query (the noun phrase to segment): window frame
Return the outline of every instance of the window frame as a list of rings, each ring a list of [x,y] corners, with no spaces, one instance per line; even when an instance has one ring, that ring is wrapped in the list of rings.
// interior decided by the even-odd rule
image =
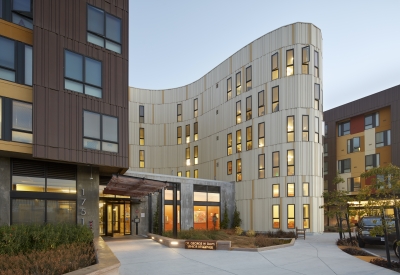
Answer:
[[[198,164],[198,146],[196,146],[198,145],[194,146],[194,163],[195,165]]]
[[[314,50],[314,75],[315,77],[319,77],[319,52]]]
[[[309,115],[302,115],[302,141],[309,141]],[[306,131],[305,128],[305,119],[304,121],[305,117],[307,120]],[[305,134],[307,135],[307,139],[305,139]]]
[[[139,105],[139,123],[144,123],[144,105]],[[143,113],[143,115],[141,115],[141,110]]]
[[[178,146],[180,144],[182,144],[182,126],[178,126],[177,129],[177,142]]]
[[[227,79],[227,100],[228,102],[231,98],[232,100],[232,77],[231,77]]]
[[[320,84],[316,83],[314,83],[314,99],[315,97],[314,104],[314,109],[319,110],[320,108]]]
[[[262,122],[258,124],[258,148],[264,147],[265,145],[265,122]],[[260,126],[262,126],[262,131],[260,131]]]
[[[233,168],[233,164],[232,161],[228,161],[227,164],[227,175],[232,175]]]
[[[194,106],[194,118],[198,117],[198,98],[195,98],[193,102]]]
[[[295,197],[295,183],[287,183],[287,197]],[[292,194],[288,191],[291,189],[293,189],[293,194]]]
[[[250,66],[246,68],[246,91],[248,91],[252,89],[252,66]],[[249,77],[250,75],[250,79]]]
[[[347,191],[350,192],[358,192],[361,188],[361,177],[350,177],[352,178],[347,178]],[[355,179],[357,179],[358,178],[358,185],[356,188],[356,184]]]
[[[241,129],[240,129],[236,131],[236,153],[240,153],[242,150],[242,146],[241,146],[242,144],[241,139],[242,141],[241,133]]]
[[[279,229],[281,228],[280,217],[280,205],[278,204],[273,204],[272,207],[272,228],[275,229]],[[275,224],[276,220],[279,226],[277,227],[276,228]],[[278,216],[274,216],[275,212],[279,215]],[[278,210],[274,211],[275,209],[273,208],[278,208],[276,209]]]
[[[295,116],[293,115],[289,115],[291,116],[287,116],[287,142],[295,142]],[[292,123],[292,129],[290,130],[289,126],[290,119]]]
[[[139,150],[139,168],[145,168],[145,150]],[[143,159],[142,157],[143,155]]]
[[[340,174],[347,173],[351,173],[351,159],[349,158],[346,159],[338,160],[338,173]],[[348,162],[349,163],[348,168],[349,169],[346,169],[347,167],[346,163]]]
[[[361,139],[359,135],[358,137],[354,137],[350,139],[347,140],[347,154],[353,153],[356,152],[361,152]],[[356,147],[354,146],[355,140],[358,140],[358,145],[360,146]],[[354,150],[357,148],[358,148],[358,150]]]
[[[246,151],[252,150],[252,126],[248,126],[247,128],[246,126]]]
[[[240,71],[236,73],[236,96],[240,95],[241,93],[241,71]],[[239,81],[239,86],[238,84]]]
[[[310,46],[307,46],[302,48],[302,74],[309,74],[309,70],[310,54]],[[307,50],[306,54],[307,60],[305,60],[305,56],[304,51]]]
[[[324,149],[323,152],[324,155],[322,156],[327,157],[328,155],[328,143],[324,143],[323,148]]]
[[[188,148],[185,148],[185,152],[186,166],[190,166],[191,165],[190,152],[190,147],[186,147]]]
[[[236,181],[238,182],[242,181],[242,165],[240,157],[239,159],[236,159]]]
[[[310,186],[308,182],[303,182],[302,185],[302,196],[305,197],[309,197],[310,195]],[[307,190],[307,192],[304,191]]]
[[[180,103],[181,104],[177,104],[177,122],[181,122],[182,120],[182,104]]]
[[[10,100],[10,106],[9,106],[11,111],[10,118],[10,139],[9,141],[21,143],[28,144],[33,144],[33,103],[19,100],[11,98],[7,98]],[[23,130],[25,129],[14,128],[14,102],[25,104],[31,106],[31,131]],[[2,112],[0,115],[1,121],[0,119],[2,129],[0,130],[1,132],[0,140],[3,140],[8,141],[4,137],[6,130],[2,127],[6,127],[6,122],[8,114],[7,113],[6,114],[4,109],[6,109],[4,105],[1,106]],[[16,140],[13,139],[13,132],[17,132],[26,134],[30,134],[30,142],[24,142]],[[3,104],[4,97],[0,97],[0,103]]]
[[[197,141],[198,139],[198,122],[194,122],[194,128],[193,126],[194,130],[194,141]]]
[[[240,100],[236,102],[236,124],[240,124],[242,122],[241,117],[242,114],[241,109],[241,100]]]
[[[232,133],[228,133],[227,136],[227,156],[232,155],[233,151],[232,148],[233,142],[232,137]]]
[[[264,94],[264,90],[263,90],[259,92],[258,93],[258,117],[265,115],[265,111]],[[260,99],[260,94],[262,98],[262,100],[260,100]]]
[[[279,198],[280,196],[280,184],[272,184],[272,198]],[[277,194],[275,194],[275,191],[277,191]]]
[[[378,127],[380,124],[379,118],[380,120],[379,112],[377,112],[369,114],[364,117],[364,129],[366,130]],[[367,122],[366,123],[367,118],[371,118],[371,124],[366,124]]]
[[[303,228],[305,229],[309,229],[310,227],[310,204],[303,204]],[[307,227],[306,225],[307,223]]]
[[[265,154],[259,154],[258,157],[258,178],[261,179],[265,178]]]
[[[278,79],[279,79],[279,56],[278,52],[277,52],[272,55],[271,56],[271,79],[272,81]],[[274,67],[274,61],[276,55],[276,67]],[[274,77],[275,72],[276,72],[276,76]]]
[[[315,126],[314,124],[315,131],[314,142],[320,143],[319,142],[319,126],[320,122],[319,121],[319,117],[316,116],[315,119]]]
[[[375,133],[375,148],[378,148],[391,145],[391,129]],[[383,141],[378,143],[378,134],[382,134],[383,138],[382,137]],[[383,145],[380,145],[381,144]]]
[[[287,207],[287,229],[294,229],[295,227],[295,204],[288,204]],[[289,216],[289,208],[294,208],[292,209],[293,211],[293,216]],[[293,219],[293,227],[289,227],[289,222],[292,221]]]
[[[349,135],[351,132],[351,122],[349,121],[344,121],[346,122],[342,122],[338,124],[338,134],[339,138],[341,136]],[[345,125],[347,125],[348,123],[348,130],[345,131]]]
[[[252,96],[248,96],[250,97],[246,97],[246,121],[247,121],[251,119],[252,119]]]
[[[367,171],[373,168],[379,167],[380,165],[380,154],[378,153],[374,153],[376,154],[365,155],[365,171]],[[372,158],[372,167],[371,165],[367,165],[367,158]],[[368,168],[369,167],[371,168]]]
[[[186,124],[188,125],[185,125],[185,138],[186,144],[190,143],[190,137],[191,139],[190,130],[190,124]]]
[[[295,74],[294,67],[294,57],[295,59],[294,53],[294,49],[290,49],[286,51],[286,76],[291,76]],[[289,63],[290,60],[288,59],[290,58],[289,55],[290,52],[292,52],[292,63]],[[289,69],[292,69],[291,75],[290,73]]]
[[[295,150],[293,149],[289,149],[291,150],[287,150],[287,176],[294,176],[295,174]],[[289,157],[289,153],[292,152],[293,154],[292,158],[293,160],[293,164],[290,164]],[[293,169],[293,173],[289,173],[289,171],[292,167]]]
[[[280,175],[280,153],[279,151],[275,151],[273,152],[272,153],[272,177],[279,177]],[[277,154],[278,161],[277,166],[274,164],[274,155]],[[276,175],[275,176],[274,171],[277,171],[278,173],[278,175]]]
[[[198,178],[198,169],[194,169],[194,178]]]
[[[272,113],[280,111],[279,110],[279,86],[275,86],[271,88],[272,102]],[[274,92],[276,91],[277,93],[277,99],[278,100],[274,101]],[[274,89],[278,89],[276,90]]]
[[[145,129],[141,127],[140,129],[139,127],[139,146],[144,146],[145,144]],[[143,138],[141,137],[142,135],[143,132]]]

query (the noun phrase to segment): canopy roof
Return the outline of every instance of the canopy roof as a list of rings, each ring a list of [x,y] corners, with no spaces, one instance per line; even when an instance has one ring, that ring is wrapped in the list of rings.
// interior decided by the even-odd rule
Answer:
[[[164,182],[143,178],[135,177],[113,174],[112,177],[103,192],[103,194],[107,194],[120,195],[135,197],[142,197],[155,192],[166,187],[168,182]]]

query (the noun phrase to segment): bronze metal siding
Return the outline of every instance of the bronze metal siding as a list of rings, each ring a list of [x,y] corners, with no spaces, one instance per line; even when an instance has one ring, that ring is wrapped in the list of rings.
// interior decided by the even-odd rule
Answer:
[[[34,114],[33,129],[34,136],[33,157],[39,158],[78,163],[84,163],[105,166],[127,168],[128,164],[128,6],[128,0],[111,0],[67,1],[35,0],[34,5],[34,78],[33,82],[34,92],[33,110]],[[64,48],[89,57],[102,61],[102,99],[64,90]],[[118,129],[119,153],[115,154],[101,151],[87,150],[83,148],[83,109],[118,117]],[[87,3],[100,8],[122,19],[122,55],[117,54],[98,46],[86,42],[87,28]]]

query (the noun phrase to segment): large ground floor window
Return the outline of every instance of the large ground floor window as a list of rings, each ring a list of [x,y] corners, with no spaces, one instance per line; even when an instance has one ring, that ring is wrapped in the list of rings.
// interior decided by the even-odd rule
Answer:
[[[172,231],[173,229],[173,205],[164,205],[164,231]],[[177,229],[179,232],[181,228],[180,219],[180,205],[177,205]]]
[[[196,205],[193,209],[194,213],[193,218],[194,229],[215,230],[220,228],[220,206],[204,206]]]

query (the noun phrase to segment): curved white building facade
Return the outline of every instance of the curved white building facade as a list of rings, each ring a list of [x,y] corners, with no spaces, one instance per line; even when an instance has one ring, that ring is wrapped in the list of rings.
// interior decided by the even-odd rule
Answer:
[[[235,197],[237,207],[241,214],[243,229],[261,231],[280,229],[287,231],[295,227],[308,228],[312,232],[323,232],[322,194],[323,190],[322,102],[323,98],[322,35],[320,29],[310,23],[295,23],[275,30],[248,44],[197,81],[179,88],[164,90],[129,89],[129,120],[130,128],[129,165],[131,170],[161,174],[186,176],[225,181],[235,181]]]

